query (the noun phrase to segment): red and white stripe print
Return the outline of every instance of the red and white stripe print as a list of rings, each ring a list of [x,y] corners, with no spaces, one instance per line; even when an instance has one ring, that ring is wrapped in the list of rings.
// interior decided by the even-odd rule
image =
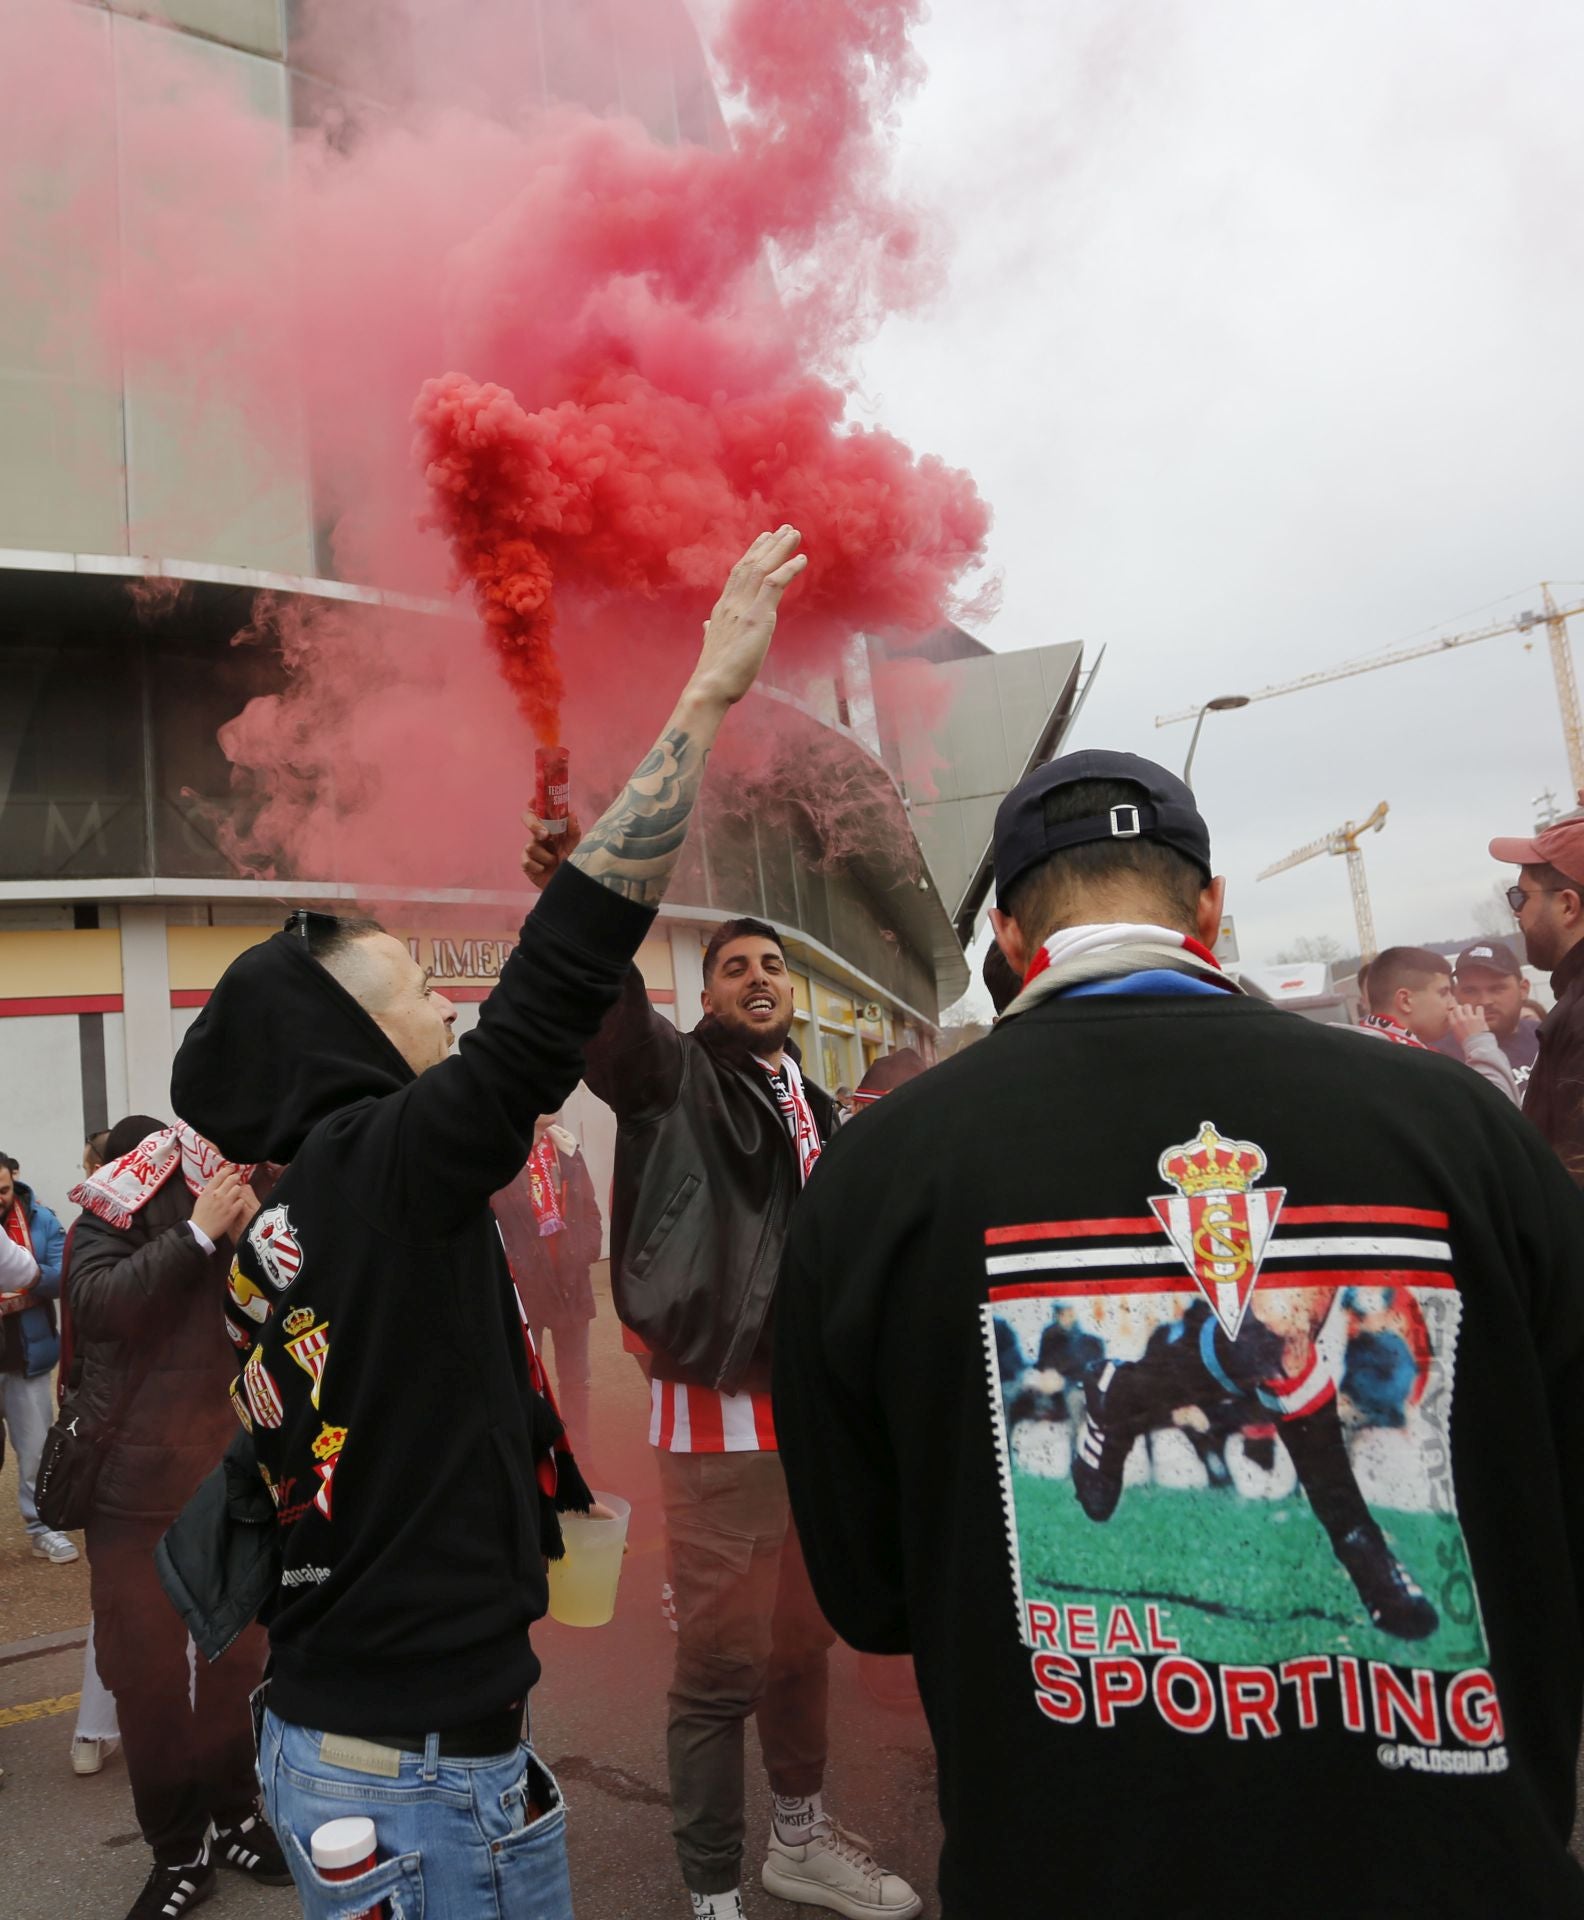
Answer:
[[[1389,1269],[1406,1285],[1453,1287],[1448,1217],[1444,1212],[1391,1205],[1287,1206],[1282,1211],[1266,1245],[1259,1289],[1355,1283],[1369,1273]],[[1030,1223],[989,1229],[985,1234],[987,1275],[994,1283],[993,1298],[1015,1294],[1023,1277],[1038,1273],[1073,1275],[1059,1290],[1081,1293],[1153,1292],[1193,1288],[1177,1249],[1167,1241],[1159,1218],[1148,1215]],[[1053,1290],[1048,1280],[1028,1287],[1037,1293]]]
[[[777,1451],[777,1444],[770,1393],[748,1391],[732,1394],[657,1378],[651,1381],[650,1443],[663,1451],[682,1453],[707,1453]]]
[[[718,1453],[778,1450],[769,1391],[729,1393],[657,1378],[651,1380],[650,1443],[661,1450],[679,1453]],[[758,1062],[771,1077],[772,1091],[796,1152],[800,1182],[805,1184],[823,1148],[797,1063],[787,1053],[778,1074],[766,1061]]]

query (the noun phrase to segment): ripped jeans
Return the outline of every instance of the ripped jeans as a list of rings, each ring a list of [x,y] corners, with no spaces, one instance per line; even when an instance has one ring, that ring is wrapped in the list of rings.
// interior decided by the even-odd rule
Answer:
[[[389,1751],[388,1763],[372,1758],[377,1771],[330,1763],[320,1753],[324,1734],[285,1723],[266,1709],[259,1738],[259,1770],[266,1811],[287,1857],[306,1920],[351,1920],[379,1906],[393,1920],[573,1920],[563,1802],[557,1786],[526,1743],[506,1755],[480,1759],[442,1758],[433,1734],[424,1753]],[[338,1883],[327,1880],[310,1863],[312,1832],[330,1820],[363,1814],[373,1821],[379,1862],[369,1873]],[[529,1807],[546,1809],[530,1822]]]

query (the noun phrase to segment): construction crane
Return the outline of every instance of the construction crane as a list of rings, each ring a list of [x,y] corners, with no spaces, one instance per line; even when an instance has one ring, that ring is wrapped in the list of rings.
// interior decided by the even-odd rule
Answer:
[[[1340,828],[1298,849],[1259,873],[1256,880],[1262,881],[1321,854],[1346,855],[1361,957],[1365,962],[1374,958],[1376,951],[1375,933],[1360,840],[1368,832],[1379,832],[1384,826],[1389,809],[1383,800],[1361,824],[1347,822]]]
[[[1528,633],[1543,625],[1547,630],[1558,706],[1573,789],[1584,789],[1584,728],[1566,621],[1584,611],[1584,601],[1559,607],[1549,583],[1541,583],[1542,609],[1525,611],[1511,619],[1470,632],[1433,639],[1367,657],[1359,658],[1285,682],[1264,687],[1246,696],[1245,704],[1289,694],[1426,656],[1457,649],[1510,633]],[[1157,728],[1194,719],[1202,709],[1194,707],[1156,717]]]

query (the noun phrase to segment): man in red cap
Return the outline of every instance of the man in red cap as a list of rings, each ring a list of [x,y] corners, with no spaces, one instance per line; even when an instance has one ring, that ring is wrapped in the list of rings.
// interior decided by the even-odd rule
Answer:
[[[1496,860],[1520,866],[1519,880],[1506,894],[1522,934],[1529,963],[1549,971],[1557,1003],[1541,1024],[1539,1056],[1530,1073],[1524,1110],[1559,1155],[1574,1179],[1584,1186],[1584,810],[1583,806],[1528,838],[1495,838],[1488,849]]]

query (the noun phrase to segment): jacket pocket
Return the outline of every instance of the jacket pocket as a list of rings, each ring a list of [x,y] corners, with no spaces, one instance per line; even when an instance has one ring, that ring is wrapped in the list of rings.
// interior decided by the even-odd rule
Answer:
[[[628,1279],[640,1281],[657,1258],[678,1222],[702,1184],[699,1176],[687,1173],[679,1183],[638,1251],[626,1263]]]

